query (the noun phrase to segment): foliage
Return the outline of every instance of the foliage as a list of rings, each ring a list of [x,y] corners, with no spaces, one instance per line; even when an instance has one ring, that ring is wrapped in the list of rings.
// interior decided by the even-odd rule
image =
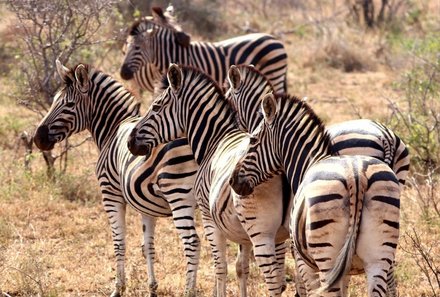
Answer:
[[[55,93],[61,83],[59,79],[54,79],[55,67],[55,60],[59,58],[62,63],[67,61],[81,50],[95,44],[102,43],[102,29],[106,24],[113,0],[74,1],[52,0],[35,1],[19,0],[6,0],[7,6],[16,16],[15,36],[19,39],[17,51],[18,59],[15,73],[20,89],[16,95],[28,106],[39,111],[48,109]]]
[[[413,68],[406,72],[398,86],[404,94],[403,107],[399,106],[395,102],[391,102],[392,111],[391,122],[397,132],[404,140],[410,149],[412,158],[413,171],[425,174],[432,172],[436,174],[440,165],[440,58],[437,54],[440,49],[440,36],[432,36],[431,38],[427,38],[419,44],[414,46],[413,54],[415,58]]]

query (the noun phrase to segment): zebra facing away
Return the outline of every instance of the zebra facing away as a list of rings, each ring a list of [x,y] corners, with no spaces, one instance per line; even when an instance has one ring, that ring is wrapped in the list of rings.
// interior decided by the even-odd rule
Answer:
[[[195,296],[195,289],[200,249],[200,241],[194,225],[194,212],[196,204],[192,191],[195,175],[198,168],[186,139],[182,138],[164,145],[159,146],[152,151],[150,158],[135,157],[129,152],[126,144],[128,135],[139,119],[139,105],[131,94],[118,82],[106,74],[87,65],[81,64],[69,69],[57,61],[57,70],[63,81],[63,87],[55,96],[51,109],[38,126],[34,138],[35,145],[43,150],[52,149],[55,144],[82,130],[89,130],[99,150],[99,156],[96,167],[96,175],[101,189],[104,209],[107,213],[111,229],[116,260],[116,283],[112,296],[121,296],[125,287],[125,244],[126,226],[125,222],[126,204],[130,205],[141,214],[144,240],[143,251],[148,267],[150,297],[157,296],[157,283],[154,273],[154,230],[157,217],[173,217],[176,228],[183,243],[187,266],[185,296]]]
[[[233,109],[225,98],[219,86],[205,73],[188,66],[180,67],[172,63],[162,83],[161,93],[152,104],[147,114],[136,126],[130,136],[128,146],[133,153],[147,155],[158,145],[185,135],[188,139],[196,160],[200,166],[194,187],[194,192],[198,205],[201,210],[204,230],[211,246],[215,266],[216,282],[216,297],[226,297],[226,279],[227,273],[226,250],[226,239],[239,243],[247,255],[253,246],[256,261],[264,275],[270,296],[280,296],[283,289],[285,245],[285,241],[288,237],[288,229],[283,226],[285,201],[290,201],[290,190],[284,200],[282,178],[273,179],[255,189],[253,199],[243,199],[237,195],[233,195],[228,181],[236,163],[243,153],[248,144],[248,136],[237,128]],[[248,276],[247,261],[240,271]],[[280,198],[268,200],[272,196]],[[247,293],[242,291],[242,296]]]
[[[125,47],[125,58],[120,72],[122,79],[128,79],[144,77],[138,85],[149,85],[149,81],[157,80],[155,69],[165,76],[170,63],[193,66],[203,71],[212,77],[218,84],[222,85],[226,78],[229,67],[234,64],[252,64],[264,74],[273,85],[275,90],[281,92],[286,92],[287,55],[283,43],[270,35],[261,33],[249,34],[217,42],[192,42],[190,36],[181,30],[170,13],[169,9],[164,13],[161,8],[155,7],[152,11],[152,16],[144,18],[134,23],[129,31]],[[151,73],[138,74],[143,68]]]
[[[404,186],[408,172],[410,163],[408,149],[401,139],[388,128],[377,122],[365,119],[357,120],[347,121],[330,126],[326,129],[330,137],[332,144],[332,150],[335,155],[362,155],[374,157],[388,164],[397,175],[402,191]],[[251,132],[256,130],[263,119],[263,115],[260,111],[261,99],[265,95],[274,92],[273,87],[263,74],[250,65],[232,65],[228,73],[226,97],[234,107],[237,112],[237,119],[240,129],[247,132]],[[304,291],[300,280],[296,285],[298,292]],[[272,197],[272,199],[278,199],[278,197]],[[290,220],[287,216],[286,221]]]
[[[409,169],[410,160],[408,150],[403,141],[389,129],[378,122],[366,119],[358,119],[339,123],[331,125],[326,128],[331,140],[334,154],[341,155],[363,155],[375,157],[389,165],[397,175],[402,191],[406,180]],[[261,104],[261,99],[266,94],[275,92],[271,84],[263,74],[254,67],[247,65],[232,65],[228,73],[226,97],[237,110],[237,117],[240,129],[251,133],[256,130],[263,118],[260,110]]]
[[[295,196],[290,221],[290,229],[300,281],[304,283],[306,292],[299,292],[303,296],[331,296],[347,296],[348,275],[365,272],[367,276],[369,297],[396,296],[394,280],[391,276],[399,234],[400,185],[395,174],[387,164],[375,158],[366,156],[331,156],[332,150],[330,138],[321,121],[306,103],[294,97],[280,94],[268,94],[263,97],[261,105],[264,119],[251,138],[247,152],[237,165],[229,182],[236,192],[243,195],[251,194],[254,187],[281,171],[286,173]]]

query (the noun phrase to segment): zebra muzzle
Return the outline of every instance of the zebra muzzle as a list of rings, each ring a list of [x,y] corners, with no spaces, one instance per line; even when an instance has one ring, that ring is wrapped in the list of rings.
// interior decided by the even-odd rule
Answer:
[[[131,68],[131,67],[126,64],[123,64],[120,71],[121,78],[125,80],[130,80],[134,77],[134,73]]]
[[[136,136],[137,132],[137,128],[134,128],[129,136],[127,144],[128,148],[133,155],[138,156],[150,156],[152,148],[150,144],[147,144],[139,143]]]
[[[253,193],[253,188],[247,180],[247,179],[243,177],[240,173],[240,168],[241,167],[237,166],[231,176],[229,180],[229,184],[238,195],[245,196],[249,195]]]
[[[51,141],[49,137],[49,129],[47,125],[42,125],[37,128],[37,129],[34,135],[33,139],[36,146],[41,150],[46,151],[51,150],[53,149],[56,142],[55,141]]]

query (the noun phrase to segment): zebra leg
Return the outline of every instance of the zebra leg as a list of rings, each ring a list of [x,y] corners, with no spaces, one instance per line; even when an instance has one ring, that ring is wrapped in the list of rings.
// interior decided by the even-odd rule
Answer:
[[[255,258],[258,265],[260,269],[264,274],[265,280],[267,286],[271,297],[276,296],[280,296],[282,291],[283,283],[282,277],[283,277],[282,271],[281,271],[278,259],[276,255],[274,238],[270,237],[268,238],[264,238],[261,236],[257,236],[252,238],[254,249]]]
[[[226,238],[222,235],[220,230],[216,227],[209,215],[204,215],[203,213],[202,217],[205,234],[209,242],[212,252],[212,256],[214,260],[215,274],[215,287],[213,297],[226,297],[226,289],[227,271],[226,248]]]
[[[196,231],[194,219],[194,213],[195,205],[191,206],[187,205],[184,206],[176,203],[176,205],[171,204],[172,210],[173,220],[184,247],[184,252],[187,264],[186,269],[186,274],[185,297],[192,297],[196,296],[196,284],[200,253],[200,239]],[[186,201],[193,200],[191,196],[191,199],[170,199],[173,201]]]
[[[249,273],[249,260],[252,249],[252,245],[248,244],[240,244],[239,247],[239,252],[237,256],[236,263],[236,270],[237,276],[239,280],[240,296],[243,297],[247,297],[247,281]]]
[[[395,262],[393,262],[393,263],[391,266],[387,276],[387,289],[388,287],[387,293],[387,297],[397,297],[396,283],[394,273]]]
[[[343,279],[343,287],[342,296],[348,296],[348,291],[350,279],[350,275],[345,275]]]
[[[301,297],[312,296],[312,292],[316,291],[319,287],[319,279],[317,276],[317,272],[306,264],[296,251],[294,251],[294,247],[292,245],[292,253],[295,259],[296,273],[296,278],[295,276],[296,284],[295,283],[296,291],[296,297]]]
[[[286,241],[282,241],[284,242],[278,243],[275,246],[275,250],[276,258],[278,265],[278,269],[280,272],[281,293],[285,291],[287,287],[285,269],[285,260],[287,245]]]
[[[143,242],[142,246],[143,254],[146,260],[147,264],[148,277],[149,297],[157,297],[157,291],[158,285],[155,277],[154,268],[155,255],[154,236],[156,224],[156,218],[146,215],[142,215]]]
[[[384,263],[381,265],[369,265],[365,268],[365,272],[367,276],[368,286],[368,297],[384,297],[388,296],[387,291],[388,286],[387,281],[387,277],[390,269],[390,265],[388,266]]]
[[[116,275],[115,288],[110,297],[120,297],[124,293],[125,287],[125,255],[126,243],[125,245],[126,227],[125,217],[126,211],[126,204],[123,202],[115,202],[111,204],[105,201],[116,201],[112,195],[111,199],[106,199],[109,197],[103,197],[104,208],[107,214],[109,222],[112,232],[112,238],[114,247],[114,251],[116,259]]]

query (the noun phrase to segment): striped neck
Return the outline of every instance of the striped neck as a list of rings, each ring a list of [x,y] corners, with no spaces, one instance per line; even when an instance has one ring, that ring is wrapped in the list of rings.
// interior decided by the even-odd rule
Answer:
[[[274,135],[274,139],[279,146],[276,149],[282,161],[282,165],[287,176],[291,183],[293,192],[296,193],[305,173],[309,167],[323,158],[331,155],[331,145],[330,138],[326,131],[321,121],[314,112],[308,105],[297,98],[286,95],[281,95],[276,98],[279,103],[279,110],[273,124],[275,128]]]
[[[264,95],[273,92],[273,87],[264,75],[259,71],[253,67],[246,65],[241,65],[237,67],[241,74],[241,82],[237,89],[232,89],[231,87],[228,97],[234,107],[237,111],[238,120],[241,127],[251,133],[257,129],[263,119],[261,111],[261,100]]]
[[[197,66],[190,62],[189,55],[189,49],[179,44],[176,40],[175,31],[171,29],[157,25],[155,34],[151,40],[150,49],[151,53],[153,53],[152,60],[152,64],[156,66],[161,72],[165,74],[170,64],[170,63]]]
[[[91,133],[94,140],[100,150],[112,139],[122,121],[130,117],[141,116],[139,111],[140,105],[136,101],[133,95],[120,83],[108,75],[94,69],[90,70],[91,86],[89,91],[90,105],[90,112],[87,124],[87,128]]]
[[[188,140],[198,164],[201,164],[203,160],[211,158],[221,140],[226,136],[233,132],[239,132],[236,124],[234,112],[218,85],[209,77],[206,74],[189,67],[183,67],[184,83],[178,95],[180,101],[178,114],[180,115],[183,126],[183,130],[186,132]]]

